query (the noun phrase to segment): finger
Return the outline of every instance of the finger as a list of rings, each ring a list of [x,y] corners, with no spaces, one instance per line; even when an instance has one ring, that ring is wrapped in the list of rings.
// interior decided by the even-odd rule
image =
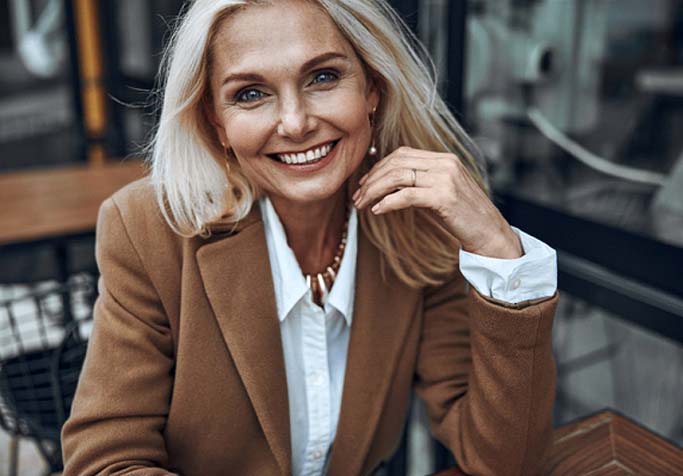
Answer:
[[[399,189],[411,187],[430,187],[434,185],[435,181],[435,177],[430,173],[409,168],[393,168],[376,177],[372,182],[368,181],[363,187],[362,192],[355,201],[357,208],[361,209],[370,204]]]
[[[372,207],[371,211],[375,214],[382,214],[411,207],[428,208],[434,208],[435,197],[432,189],[428,188],[418,188],[408,187],[387,195],[380,201]]]
[[[371,170],[362,177],[359,181],[359,187],[354,194],[352,198],[356,203],[359,197],[361,197],[367,192],[367,187],[375,181],[385,173],[387,174],[386,167],[381,169],[381,170],[377,168],[378,164],[375,164]],[[408,168],[403,165],[406,159],[396,158],[394,162],[391,163],[392,167],[390,168]]]
[[[420,177],[427,176],[427,181],[422,183],[428,185],[432,183],[429,178],[439,173],[444,167],[444,161],[439,159],[418,157],[403,157],[395,159],[393,162],[386,163],[384,167],[379,169],[373,169],[370,173],[367,179],[358,189],[352,198],[357,203],[362,200],[366,206],[369,202],[364,200],[364,197],[368,195],[368,190],[373,189],[377,182],[381,180],[384,181],[387,175],[393,178],[397,189],[400,186],[412,186],[413,182],[413,176],[412,171],[414,168]],[[409,173],[405,172],[407,169]]]
[[[452,160],[455,156],[450,153],[411,148],[406,146],[401,146],[389,154],[378,161],[373,167],[380,169],[391,163],[394,163],[403,159],[407,159],[409,160],[417,158],[421,160],[427,160],[431,159],[433,160],[442,161],[447,158],[447,159]]]
[[[423,174],[432,172],[432,170],[437,171],[442,167],[437,159],[424,158],[420,157],[412,157],[410,158],[397,158],[392,162],[386,163],[383,167],[377,168],[373,168],[368,175],[368,177],[360,187],[359,189],[361,193],[366,193],[368,188],[370,188],[376,181],[381,180],[387,175],[395,173],[404,173],[402,172],[393,172],[397,170],[401,171],[414,169]],[[400,185],[407,186],[412,185],[412,171],[408,180]]]
[[[369,176],[372,172],[381,170],[388,166],[396,164],[403,164],[407,161],[413,160],[417,158],[426,158],[426,151],[404,147],[400,147],[381,159],[376,163],[373,166],[367,175]]]
[[[374,167],[381,168],[387,164],[401,159],[422,158],[426,159],[431,158],[435,158],[444,154],[427,150],[413,148],[405,146],[401,146],[379,160]]]
[[[397,167],[402,168],[414,168],[418,170],[430,170],[440,168],[445,162],[446,155],[415,149],[400,148],[390,155],[384,158],[374,165],[370,171],[359,181],[359,185],[363,186],[370,182],[380,174],[384,173],[386,170]],[[452,160],[451,156],[448,160]]]
[[[401,146],[393,151],[382,158],[372,166],[371,170],[362,177],[359,181],[359,185],[363,185],[366,181],[370,175],[373,170],[378,169],[384,167],[388,163],[398,160],[398,159],[413,156],[415,155],[414,152],[424,152],[417,149],[413,149],[406,146]]]

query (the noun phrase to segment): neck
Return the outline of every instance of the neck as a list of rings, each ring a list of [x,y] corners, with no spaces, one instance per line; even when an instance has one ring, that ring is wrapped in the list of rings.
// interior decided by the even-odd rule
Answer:
[[[342,187],[334,196],[316,202],[296,203],[274,196],[270,196],[271,201],[283,225],[289,246],[293,251],[303,273],[311,274],[323,271],[332,262],[341,238],[347,214],[347,200],[345,187]]]

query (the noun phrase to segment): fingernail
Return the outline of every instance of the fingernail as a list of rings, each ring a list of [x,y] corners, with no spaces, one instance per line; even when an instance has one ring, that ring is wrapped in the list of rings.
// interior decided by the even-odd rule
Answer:
[[[376,214],[379,211],[380,205],[381,204],[377,203],[371,209],[372,212]]]
[[[354,192],[352,199],[355,203],[356,200],[359,196],[360,192],[360,188]]]
[[[361,185],[366,181],[368,174],[366,174],[359,180],[359,184]]]

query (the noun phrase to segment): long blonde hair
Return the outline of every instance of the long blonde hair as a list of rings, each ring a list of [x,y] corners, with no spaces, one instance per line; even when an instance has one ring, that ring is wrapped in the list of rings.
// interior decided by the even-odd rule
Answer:
[[[159,205],[169,225],[181,236],[205,235],[210,225],[219,219],[237,222],[249,213],[258,192],[233,160],[226,172],[224,151],[206,116],[205,108],[210,92],[209,82],[210,50],[220,22],[237,9],[248,5],[269,3],[273,0],[195,0],[181,18],[164,53],[161,71],[163,98],[160,119],[147,150]],[[486,190],[481,155],[473,142],[463,130],[438,93],[434,66],[424,48],[395,11],[383,0],[307,0],[325,10],[354,49],[372,79],[380,88],[381,95],[373,132],[379,158],[402,146],[456,154],[482,188]],[[457,269],[459,243],[429,210],[412,208],[376,217],[366,209],[361,214],[361,228],[382,254],[383,261],[403,282],[412,287],[438,284]],[[376,160],[368,156],[354,178],[370,169]]]

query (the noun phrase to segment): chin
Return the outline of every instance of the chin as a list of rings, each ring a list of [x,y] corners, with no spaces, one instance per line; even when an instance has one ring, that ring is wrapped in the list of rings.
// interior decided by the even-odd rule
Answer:
[[[290,198],[291,201],[299,203],[312,203],[324,201],[329,200],[336,196],[339,193],[340,189],[335,190],[325,191],[318,190],[313,192],[307,193],[302,193]]]
[[[336,196],[344,190],[346,181],[343,181],[338,184],[330,184],[323,186],[312,184],[304,186],[295,187],[294,190],[289,189],[288,193],[280,194],[283,199],[296,203],[311,203],[329,200]]]

